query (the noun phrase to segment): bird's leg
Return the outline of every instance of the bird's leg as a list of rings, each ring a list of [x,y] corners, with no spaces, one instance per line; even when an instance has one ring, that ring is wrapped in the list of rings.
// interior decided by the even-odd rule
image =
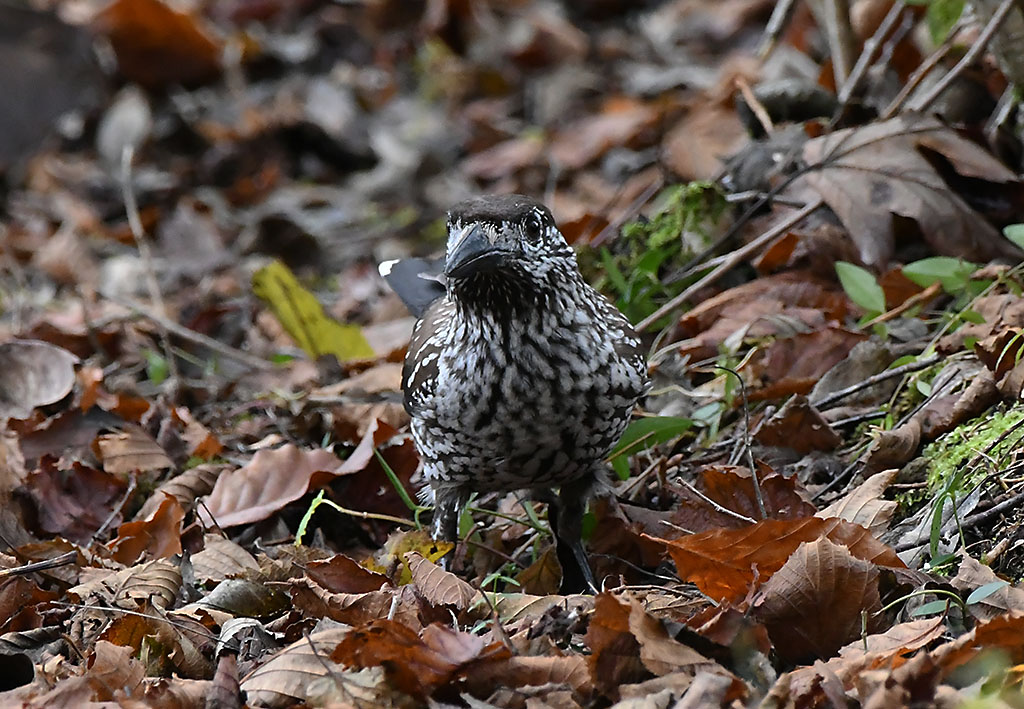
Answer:
[[[594,485],[594,478],[589,476],[580,480],[565,484],[561,487],[557,503],[549,512],[549,519],[556,542],[556,551],[563,573],[561,592],[566,593],[585,591],[598,593],[597,585],[583,548],[582,539],[582,524],[586,503],[590,496]]]
[[[432,525],[432,537],[438,541],[446,541],[456,545],[458,541],[458,523],[460,513],[467,499],[465,492],[459,487],[437,486],[434,490],[434,515]],[[453,554],[450,552],[440,559],[440,565],[446,570],[450,570]]]

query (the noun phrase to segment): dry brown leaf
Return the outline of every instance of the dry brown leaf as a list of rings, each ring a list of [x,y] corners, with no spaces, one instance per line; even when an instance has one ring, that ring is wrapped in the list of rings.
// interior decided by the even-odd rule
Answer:
[[[979,262],[1002,258],[1020,261],[1024,254],[951,190],[921,151],[926,149],[943,155],[961,175],[999,183],[1017,182],[1017,176],[983,148],[963,138],[934,118],[910,114],[862,127],[840,130],[806,142],[802,157],[811,168],[799,181],[819,194],[848,229],[864,264],[882,270],[891,261],[894,250],[893,214],[916,220],[925,241],[938,254]]]
[[[79,361],[78,357],[64,349],[38,340],[10,340],[0,344],[0,420],[7,418],[28,418],[35,407],[58,402],[70,393],[76,381],[75,366]]]
[[[130,426],[121,432],[101,435],[96,440],[104,470],[115,475],[123,475],[137,471],[142,472],[169,468],[173,467],[173,463],[164,450],[157,442],[138,426]]]
[[[756,351],[745,368],[751,381],[748,385],[749,398],[755,400],[777,399],[797,394],[808,394],[821,377],[838,362],[844,359],[857,344],[868,338],[865,334],[836,327],[827,328],[778,339]]]
[[[530,622],[539,618],[553,606],[562,606],[576,609],[581,613],[586,613],[594,608],[594,596],[586,595],[559,595],[537,596],[527,594],[505,593],[498,596],[494,601],[497,612],[503,623],[508,624]]]
[[[792,553],[803,543],[826,537],[835,543],[845,545],[854,557],[882,566],[901,568],[906,567],[893,550],[876,540],[863,528],[841,520],[809,517],[795,520],[764,520],[737,530],[716,530],[672,540],[662,540],[676,565],[680,578],[694,583],[706,594],[716,600],[737,600],[744,597],[752,583],[763,584],[786,563]]]
[[[1024,611],[1024,589],[1013,585],[1007,585],[982,599],[967,606],[971,615],[980,620],[989,620],[1001,614],[1013,611],[1020,612]],[[1001,580],[991,568],[982,564],[964,553],[961,557],[957,575],[950,581],[965,599],[976,589],[987,584],[996,582]]]
[[[198,511],[205,524],[229,527],[265,519],[289,503],[299,499],[309,491],[337,475],[343,462],[327,450],[303,450],[290,443],[277,449],[258,451],[249,463],[239,469],[220,474],[212,491]]]
[[[116,561],[126,565],[130,565],[143,558],[144,553],[149,559],[173,556],[182,552],[181,535],[185,511],[173,496],[163,492],[164,501],[148,518],[122,524],[118,530],[118,536],[108,544]]]
[[[356,594],[379,590],[390,583],[387,576],[367,569],[354,560],[342,554],[336,554],[328,559],[309,562],[306,567],[307,575],[315,582],[328,591],[336,593],[352,593]]]
[[[412,551],[405,554],[404,558],[410,569],[412,580],[422,597],[429,603],[436,606],[450,606],[460,611],[466,610],[475,602],[480,599],[480,592],[454,574],[443,569],[417,552]]]
[[[558,593],[562,576],[562,570],[558,560],[556,551],[554,547],[547,547],[533,563],[516,575],[516,579],[522,592],[528,594],[544,596]]]
[[[792,334],[794,320],[803,329],[817,330],[826,327],[830,323],[841,323],[850,309],[850,300],[839,288],[808,273],[792,272],[756,279],[750,282],[727,290],[700,303],[680,319],[675,336],[684,340],[680,345],[681,354],[689,353],[695,360],[717,355],[720,344],[740,333],[747,337],[761,337]]]
[[[134,519],[143,519],[150,516],[163,502],[163,497],[165,493],[173,496],[184,509],[191,510],[195,506],[196,500],[210,493],[218,476],[231,467],[225,464],[212,464],[204,463],[191,468],[161,484],[147,500],[136,515]]]
[[[760,509],[752,477],[748,469],[737,466],[705,466],[698,471],[696,489],[720,507],[751,519],[760,518]],[[679,499],[672,511],[663,517],[671,524],[696,533],[722,528],[742,528],[748,522],[722,511],[686,487],[672,486]],[[769,519],[791,519],[813,516],[817,509],[803,497],[796,478],[783,476],[773,472],[759,471],[758,476],[761,496]],[[651,522],[660,522],[660,516],[649,516],[644,525],[648,534],[669,538],[678,536],[663,524],[655,526]]]
[[[390,617],[408,628],[418,629],[422,626],[418,616],[418,600],[411,586],[362,592],[330,592],[310,578],[299,578],[291,582],[290,591],[294,607],[305,612],[308,616],[327,618],[353,626],[365,625],[377,619]]]
[[[106,472],[77,463],[72,464],[68,470],[60,470],[54,457],[46,456],[40,463],[40,468],[28,475],[27,490],[36,505],[40,528],[49,533],[57,534],[76,542],[87,542],[111,514],[127,488],[126,482]],[[121,517],[115,513],[111,521],[118,522]]]
[[[628,603],[621,603],[612,593],[604,592],[596,596],[593,614],[584,640],[591,653],[587,658],[596,689],[605,694],[612,693],[619,685],[637,683],[650,675],[640,658],[640,644],[630,629],[630,607]]]
[[[116,54],[119,68],[123,76],[148,88],[158,89],[177,84],[194,85],[215,78],[220,72],[220,47],[205,34],[189,16],[176,12],[158,0],[118,0],[106,7],[96,20],[96,28],[108,38]]]
[[[565,686],[580,695],[585,695],[591,690],[593,683],[585,657],[578,655],[567,656],[513,656],[503,660],[488,662],[468,675],[467,682],[470,692],[478,696],[485,696],[497,686],[511,688],[538,687],[550,685],[554,687]]]
[[[914,457],[921,443],[921,424],[919,418],[915,417],[893,429],[880,431],[871,445],[865,465],[870,472],[902,465]]]
[[[660,114],[654,107],[629,98],[619,97],[607,100],[600,113],[583,118],[567,126],[554,137],[548,150],[551,160],[566,169],[578,169],[598,158],[613,147],[620,146],[636,147],[637,142],[654,127]]]
[[[479,672],[488,665],[506,660],[510,657],[510,652],[499,643],[488,644],[480,637],[436,624],[427,626],[419,635],[400,623],[387,620],[377,620],[365,627],[351,630],[329,656],[332,660],[354,668],[365,668],[382,664],[389,679],[400,691],[421,699],[431,696],[440,687],[465,678],[472,672]]]
[[[866,528],[875,538],[887,530],[898,505],[895,501],[882,499],[883,494],[899,472],[898,468],[875,474],[845,496],[814,515],[824,518],[839,518]]]
[[[251,705],[278,706],[293,704],[297,701],[305,701],[311,697],[311,692],[317,680],[330,676],[346,680],[350,674],[330,659],[333,651],[349,632],[349,628],[334,628],[310,634],[278,652],[266,662],[242,678],[240,685]],[[372,705],[381,697],[376,692],[360,693],[360,698]],[[358,681],[350,685],[347,681],[344,686],[354,689],[364,685]]]
[[[210,582],[218,582],[250,572],[258,571],[260,567],[255,558],[238,544],[215,534],[206,534],[204,538],[204,548],[190,557],[196,581],[204,585]]]
[[[97,701],[111,701],[117,699],[126,699],[137,693],[145,675],[145,667],[133,657],[131,648],[118,646],[100,639],[96,643],[88,660],[86,677],[94,692],[93,699]]]
[[[120,570],[116,572],[104,569],[83,570],[81,583],[69,589],[67,593],[75,601],[85,604],[100,602],[133,611],[141,605],[148,604],[161,610],[169,609],[176,601],[181,590],[182,578],[180,568],[173,562],[167,559],[158,559],[150,562]]]
[[[796,395],[787,400],[783,407],[757,428],[754,434],[756,440],[765,445],[791,448],[802,455],[813,451],[829,451],[834,449],[843,441],[840,437],[822,417],[803,395]]]
[[[854,557],[845,547],[834,543],[827,538],[820,538],[801,545],[786,562],[763,586],[753,607],[755,615],[766,626],[776,653],[787,663],[802,663],[830,657],[845,644],[862,634],[865,613],[867,620],[866,631],[879,632],[888,626],[888,620],[878,612],[882,607],[878,587],[879,572],[874,564]]]
[[[930,653],[942,670],[943,677],[947,677],[957,669],[978,657],[982,653],[1000,652],[1004,661],[1011,666],[1018,665],[1024,662],[1024,612],[1015,610],[976,624],[974,629],[951,642],[941,646]]]
[[[275,585],[244,579],[226,579],[218,584],[214,589],[196,602],[198,606],[228,613],[237,616],[256,618],[270,618],[287,610],[289,606],[288,598]]]

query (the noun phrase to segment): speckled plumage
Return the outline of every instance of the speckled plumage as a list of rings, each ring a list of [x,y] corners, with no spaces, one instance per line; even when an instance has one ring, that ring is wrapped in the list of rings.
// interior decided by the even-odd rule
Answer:
[[[446,295],[430,305],[414,329],[403,372],[404,403],[412,418],[412,429],[435,506],[435,536],[455,538],[458,512],[470,492],[561,489],[558,531],[578,547],[571,551],[580,561],[579,528],[586,499],[603,474],[603,459],[618,441],[636,404],[648,387],[646,364],[637,335],[625,317],[581,277],[572,248],[565,241],[547,208],[529,197],[513,196],[475,198],[456,206],[450,211]],[[459,260],[468,249],[475,255],[469,261]]]

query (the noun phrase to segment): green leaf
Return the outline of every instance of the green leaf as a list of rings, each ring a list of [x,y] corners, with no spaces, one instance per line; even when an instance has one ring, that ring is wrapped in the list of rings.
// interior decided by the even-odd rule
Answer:
[[[915,609],[910,614],[911,617],[915,617],[944,612],[947,608],[949,602],[945,600],[938,600],[926,603]]]
[[[835,264],[836,271],[843,289],[852,300],[863,309],[873,313],[880,313],[885,311],[885,299],[883,290],[873,275],[864,268],[848,262],[840,261]]]
[[[614,288],[621,294],[625,294],[628,289],[628,285],[626,280],[614,260],[611,254],[607,248],[601,248],[601,259],[606,273]]]
[[[328,316],[313,294],[301,286],[291,271],[281,262],[275,261],[253,274],[252,282],[253,292],[268,305],[287,332],[313,360],[324,354],[332,354],[341,362],[352,360],[373,358],[375,354],[363,335],[360,326],[343,324]]]
[[[902,269],[903,275],[919,286],[926,287],[938,282],[948,293],[955,294],[961,292],[966,289],[971,274],[978,269],[979,265],[956,258],[939,256],[924,259],[905,265]]]
[[[621,472],[616,461],[625,459],[624,453],[632,453],[638,451],[641,446],[645,448],[674,438],[688,430],[693,424],[692,419],[680,417],[645,417],[631,422],[618,443],[609,456],[616,471],[621,477]],[[628,464],[626,470],[628,475]]]
[[[935,44],[941,44],[945,39],[962,14],[965,4],[965,0],[932,0],[928,7],[926,17],[928,29],[932,40]]]
[[[169,375],[169,365],[166,359],[158,353],[151,350],[145,350],[144,355],[146,359],[146,370],[148,379],[155,385],[159,385],[165,381]]]
[[[972,591],[966,600],[966,605],[972,605],[978,603],[988,597],[1005,587],[1009,586],[1009,582],[1004,580],[997,580],[981,586]]]
[[[1004,227],[1003,231],[1004,235],[1016,245],[1021,248],[1024,248],[1024,224],[1014,224]]]

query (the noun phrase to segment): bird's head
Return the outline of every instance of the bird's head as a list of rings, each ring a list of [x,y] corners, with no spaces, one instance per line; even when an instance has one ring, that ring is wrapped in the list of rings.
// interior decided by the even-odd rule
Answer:
[[[549,209],[538,201],[522,195],[479,196],[458,204],[449,211],[447,251],[444,271],[450,289],[457,294],[493,289],[525,291],[539,286],[562,274],[578,273],[574,252],[560,232]]]

